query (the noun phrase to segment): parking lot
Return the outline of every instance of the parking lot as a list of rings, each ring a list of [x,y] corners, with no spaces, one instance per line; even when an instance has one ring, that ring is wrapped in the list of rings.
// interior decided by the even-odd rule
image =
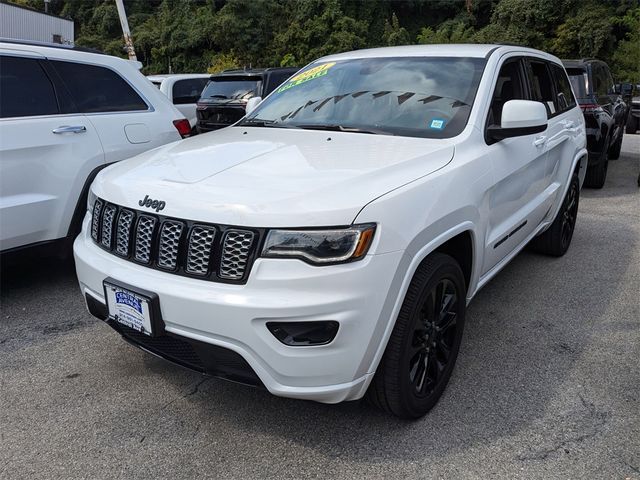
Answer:
[[[516,478],[640,478],[640,195],[637,183],[640,154],[640,135],[626,135],[620,160],[610,162],[607,182],[603,190],[583,190],[573,243],[567,255],[559,259],[523,252],[481,292],[471,304],[460,357],[449,388],[434,410],[418,422],[405,422],[386,416],[361,402],[333,406],[273,397],[264,391],[201,376],[172,365],[127,345],[108,327],[88,315],[77,286],[72,262],[38,258],[29,252],[2,264],[0,335],[0,478],[252,478],[278,476],[285,478],[319,477]]]

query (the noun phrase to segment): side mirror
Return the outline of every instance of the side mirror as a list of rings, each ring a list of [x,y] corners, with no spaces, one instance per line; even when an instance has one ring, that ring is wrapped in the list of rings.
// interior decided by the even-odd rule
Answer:
[[[245,108],[246,114],[247,115],[251,113],[259,104],[262,100],[262,98],[258,96],[254,97],[252,97],[248,100]]]
[[[489,126],[487,129],[487,138],[491,144],[507,138],[529,135],[542,132],[547,129],[547,111],[545,105],[541,102],[525,100],[509,100],[503,105],[500,126]]]
[[[613,93],[618,95],[622,93],[622,84],[615,84]]]

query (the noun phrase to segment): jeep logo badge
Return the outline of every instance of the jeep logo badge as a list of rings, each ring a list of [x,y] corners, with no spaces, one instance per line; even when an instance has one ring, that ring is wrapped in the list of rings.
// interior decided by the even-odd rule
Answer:
[[[144,199],[139,201],[138,203],[140,206],[149,207],[153,209],[157,212],[163,210],[166,204],[164,201],[154,200],[150,199],[148,195],[146,195]]]

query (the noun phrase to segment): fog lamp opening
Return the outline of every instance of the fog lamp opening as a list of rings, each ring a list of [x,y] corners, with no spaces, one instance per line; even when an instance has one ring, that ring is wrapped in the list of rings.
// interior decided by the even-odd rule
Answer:
[[[282,343],[289,346],[306,346],[325,345],[331,342],[335,337],[339,328],[339,323],[336,321],[309,321],[307,322],[267,322],[266,326],[273,335]]]

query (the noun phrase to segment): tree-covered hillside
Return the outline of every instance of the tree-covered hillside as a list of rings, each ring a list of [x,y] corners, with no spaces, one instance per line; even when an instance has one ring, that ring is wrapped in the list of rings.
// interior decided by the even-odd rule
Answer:
[[[214,71],[235,66],[302,65],[321,55],[360,48],[402,44],[468,42],[485,43],[510,42],[542,49],[563,57],[596,57],[608,61],[620,80],[640,81],[640,0],[406,0],[400,1],[342,0],[124,0],[138,57],[143,63],[145,73],[182,72]],[[76,44],[97,48],[112,54],[124,56],[121,31],[114,0],[51,0],[51,12],[76,20]],[[39,10],[43,8],[44,0],[13,0]]]

